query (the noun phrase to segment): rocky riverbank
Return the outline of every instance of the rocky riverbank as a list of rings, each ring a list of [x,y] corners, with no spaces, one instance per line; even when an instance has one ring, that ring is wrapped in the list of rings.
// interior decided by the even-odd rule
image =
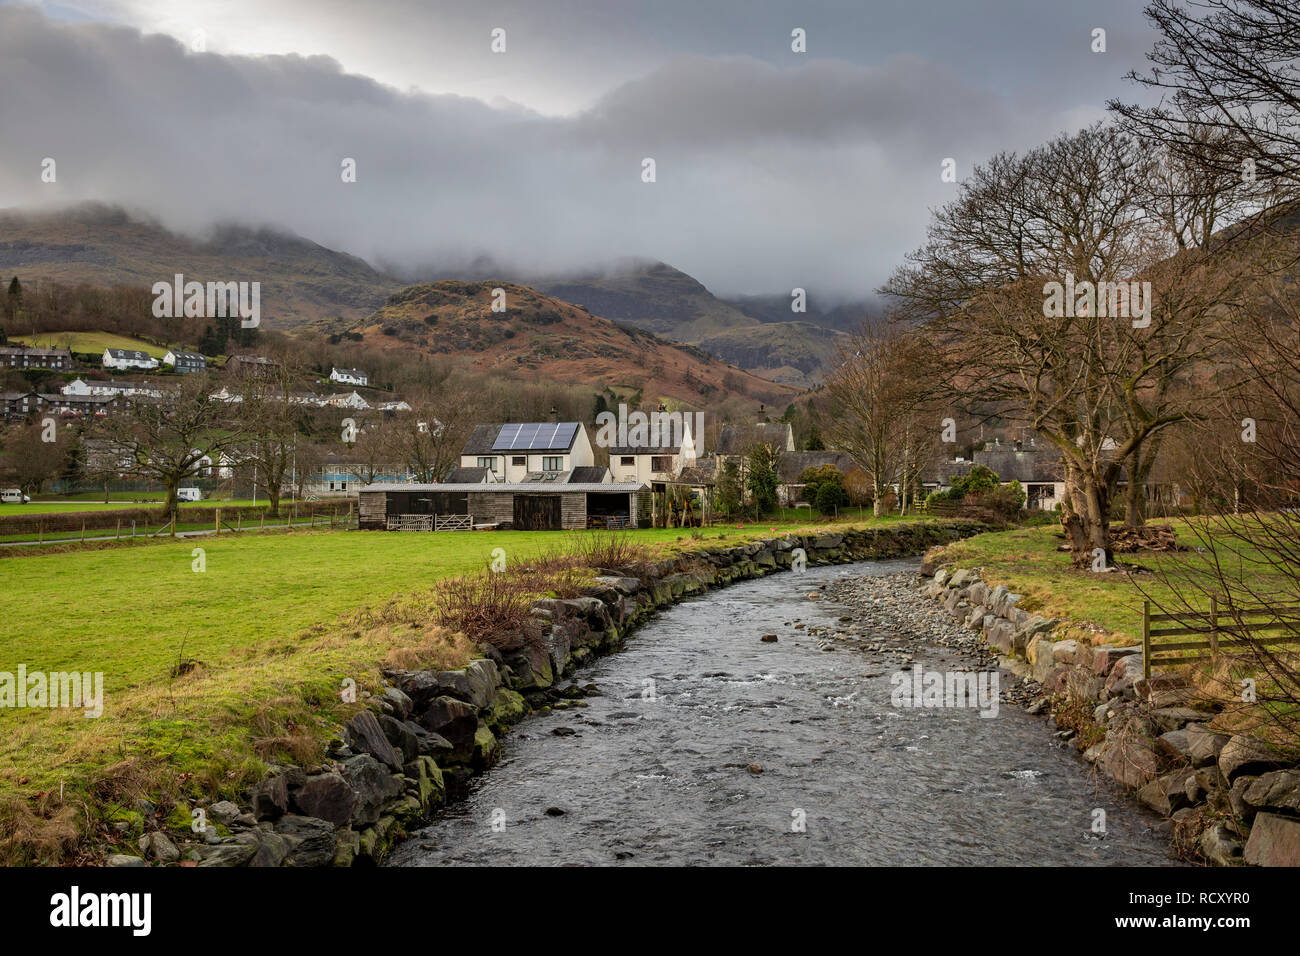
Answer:
[[[109,866],[143,866],[152,863],[209,866],[345,866],[380,862],[394,844],[446,802],[463,796],[472,777],[488,769],[498,758],[501,737],[528,713],[582,706],[586,689],[570,675],[595,656],[618,650],[631,632],[659,609],[709,589],[787,569],[921,554],[928,548],[988,529],[972,521],[897,524],[886,528],[773,538],[727,547],[707,547],[655,562],[633,577],[604,573],[581,598],[536,600],[526,626],[481,650],[484,656],[457,671],[386,671],[383,693],[362,696],[360,709],[339,732],[321,767],[274,766],[237,804],[227,800],[175,811],[164,826],[147,826],[152,808],[143,804],[112,825],[139,853],[123,853],[118,845],[106,853]]]
[[[939,612],[950,621],[937,632],[956,642],[980,640],[1022,679],[1009,696],[1024,701],[1030,712],[1048,714],[1059,738],[1073,745],[1096,770],[1135,792],[1138,800],[1172,820],[1175,845],[1183,855],[1221,865],[1300,866],[1300,766],[1255,737],[1218,733],[1212,726],[1218,710],[1177,673],[1155,672],[1143,678],[1142,646],[1093,645],[1063,636],[1067,623],[1032,614],[1017,606],[1022,597],[1003,586],[991,587],[981,581],[978,570],[937,567],[926,561],[919,592],[930,605],[925,617]]]

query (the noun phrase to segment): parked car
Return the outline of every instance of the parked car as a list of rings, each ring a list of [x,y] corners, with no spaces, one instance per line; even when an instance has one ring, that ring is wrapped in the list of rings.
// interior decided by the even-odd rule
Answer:
[[[202,493],[200,489],[196,487],[183,487],[177,489],[177,498],[181,501],[200,501],[202,498]]]

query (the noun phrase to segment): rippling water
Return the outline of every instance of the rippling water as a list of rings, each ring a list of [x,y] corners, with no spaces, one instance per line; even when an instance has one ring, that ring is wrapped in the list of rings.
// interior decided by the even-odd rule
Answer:
[[[1154,815],[1091,773],[1072,751],[1055,744],[1044,721],[1005,704],[994,719],[980,718],[973,709],[905,710],[890,706],[890,668],[854,649],[824,650],[820,641],[786,625],[793,620],[833,623],[845,610],[834,603],[807,601],[806,592],[839,576],[887,573],[917,565],[895,561],[812,569],[738,584],[669,609],[631,635],[627,648],[578,673],[578,681],[596,683],[602,694],[587,698],[588,707],[527,718],[504,741],[504,760],[477,782],[467,800],[450,808],[396,850],[391,863],[402,866],[453,864],[615,864],[1168,865],[1174,862]],[[922,666],[945,667],[946,649],[918,650]],[[1105,838],[1090,832],[1095,807],[1106,810]],[[779,643],[760,643],[763,633],[779,633]]]

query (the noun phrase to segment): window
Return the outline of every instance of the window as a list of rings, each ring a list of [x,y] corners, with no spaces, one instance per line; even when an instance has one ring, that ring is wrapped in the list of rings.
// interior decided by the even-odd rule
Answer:
[[[512,459],[512,466],[522,466],[526,467],[526,456],[514,456]]]
[[[542,460],[542,471],[549,472],[561,471],[563,468],[563,456],[545,456]]]
[[[623,466],[635,466],[635,458],[632,456],[622,456],[619,463]]]
[[[477,467],[484,468],[494,473],[497,471],[497,457],[479,457],[477,460]]]
[[[667,473],[672,471],[672,458],[669,456],[653,456],[651,462],[651,472]]]

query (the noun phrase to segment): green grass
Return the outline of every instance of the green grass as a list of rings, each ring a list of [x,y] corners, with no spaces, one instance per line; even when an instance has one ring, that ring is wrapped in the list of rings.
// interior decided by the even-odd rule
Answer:
[[[65,332],[43,333],[34,336],[28,335],[10,336],[10,341],[35,347],[54,348],[66,347],[71,340],[70,350],[74,352],[87,353],[102,353],[107,348],[142,351],[155,358],[161,360],[167,351],[166,347],[157,346],[139,339],[100,331]]]
[[[153,507],[161,504],[166,495],[160,494],[140,501],[134,496],[105,503],[101,498],[97,500],[82,499],[68,500],[37,500],[27,503],[0,503],[0,517],[8,515],[49,514],[87,511],[120,510],[143,507]],[[180,501],[180,507],[219,507],[254,506],[269,507],[267,499],[261,496],[255,503],[251,498],[233,499],[205,499],[196,502]],[[281,499],[281,510],[292,510],[292,503],[287,499]],[[338,506],[341,513],[347,511],[347,501],[340,500]]]
[[[1065,542],[1058,525],[1051,525],[984,534],[948,545],[942,557],[960,567],[982,567],[981,579],[993,585],[1002,584],[1024,595],[1020,607],[1064,620],[1091,623],[1129,643],[1140,643],[1143,599],[1175,609],[1178,603],[1174,590],[1198,582],[1210,587],[1208,559],[1194,550],[1115,555],[1118,561],[1153,572],[1163,570],[1169,577],[1169,584],[1157,573],[1099,573],[1071,568],[1070,554],[1056,549]],[[1186,521],[1173,519],[1154,522],[1173,525],[1178,542],[1194,549],[1199,542]],[[1267,572],[1257,568],[1249,572],[1256,586],[1267,592],[1269,581]]]
[[[39,546],[46,542],[79,542],[83,536],[80,528],[69,531],[52,531],[5,535],[0,535],[0,542],[31,542]],[[132,538],[129,522],[119,529],[114,527],[97,529],[88,527],[85,532],[86,539],[111,539],[128,543]],[[134,539],[137,543],[154,537],[164,526],[163,521],[137,521]],[[271,530],[276,526],[288,524],[294,526],[313,527],[313,519],[309,516],[290,521],[291,513],[284,510],[279,517],[270,521],[266,530]],[[213,528],[213,521],[192,522],[180,521],[174,527],[175,532],[206,531]],[[257,534],[260,528],[259,520],[250,520],[243,523],[240,533]],[[328,527],[330,518],[317,516],[316,523]],[[223,525],[239,526],[223,517]],[[173,530],[167,525],[168,531]]]
[[[137,792],[173,791],[233,794],[260,774],[259,757],[279,745],[321,740],[321,727],[337,724],[338,688],[346,676],[371,687],[388,655],[433,655],[438,667],[463,665],[467,652],[435,628],[362,624],[358,611],[424,592],[442,578],[481,570],[500,547],[513,559],[561,548],[572,532],[393,533],[305,531],[275,534],[216,537],[0,558],[0,587],[5,595],[5,624],[0,641],[0,670],[103,672],[105,715],[93,721],[72,710],[0,709],[0,798],[60,791],[70,800],[105,810],[104,779],[118,781],[109,789],[129,805],[124,766],[150,768]],[[637,542],[670,549],[736,542],[812,525],[763,524],[698,530],[648,529],[631,532]],[[200,662],[191,672],[173,678],[172,669],[182,659]],[[195,549],[202,549],[206,570],[194,571]]]

